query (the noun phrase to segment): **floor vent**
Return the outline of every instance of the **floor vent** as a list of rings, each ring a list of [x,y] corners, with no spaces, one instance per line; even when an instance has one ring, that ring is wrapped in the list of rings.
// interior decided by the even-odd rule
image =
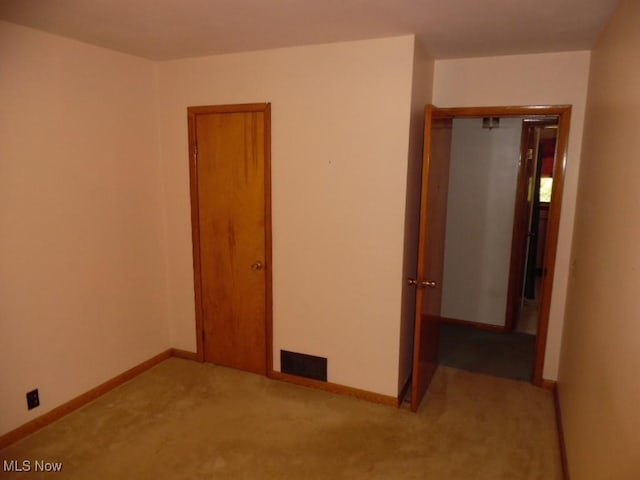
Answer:
[[[327,382],[327,358],[305,354],[281,350],[281,372],[294,375]]]

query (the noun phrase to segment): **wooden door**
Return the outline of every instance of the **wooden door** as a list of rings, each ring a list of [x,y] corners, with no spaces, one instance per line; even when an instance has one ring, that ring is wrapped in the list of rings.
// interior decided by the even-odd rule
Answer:
[[[540,188],[539,181],[542,164],[539,147],[540,139],[540,132],[545,126],[558,125],[558,120],[542,120],[529,118],[524,120],[522,129],[521,156],[519,165],[514,215],[509,280],[506,312],[505,331],[512,331],[515,327],[528,289],[534,287],[535,280],[537,251],[541,246],[545,246],[546,235],[540,236],[537,228],[540,211],[539,192]],[[535,290],[528,293],[540,298],[541,292],[535,295]]]
[[[535,177],[535,166],[537,155],[536,123],[526,119],[523,123],[520,158],[515,201],[509,279],[506,310],[505,330],[510,331],[515,328],[517,318],[520,312],[523,301],[523,290],[525,270],[525,258],[529,240],[530,218],[533,196],[533,184]]]
[[[422,177],[417,278],[408,281],[416,287],[416,312],[414,338],[411,409],[416,412],[437,368],[438,332],[441,311],[447,202],[452,130],[452,117],[441,114],[436,107],[426,105]]]
[[[188,111],[189,123],[191,190],[198,355],[200,360],[262,374],[268,374],[271,357],[271,338],[270,173],[270,104],[246,105],[211,107],[190,107]]]

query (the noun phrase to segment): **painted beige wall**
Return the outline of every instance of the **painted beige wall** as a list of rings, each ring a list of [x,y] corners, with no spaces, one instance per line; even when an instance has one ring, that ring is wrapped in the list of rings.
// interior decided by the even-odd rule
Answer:
[[[558,247],[545,362],[543,377],[552,380],[557,379],[565,304],[577,187],[590,57],[590,53],[585,51],[546,54],[524,55],[436,61],[433,100],[435,105],[441,107],[572,104],[573,108],[567,159],[563,205],[561,216]]]
[[[490,129],[482,128],[482,118],[455,118],[453,122],[450,171],[448,189],[446,234],[442,302],[442,316],[457,319],[487,324],[504,326],[505,322],[515,201],[523,118],[502,118],[499,128]]]
[[[637,132],[640,120],[640,57],[637,52],[640,41],[640,3],[634,0],[623,0],[593,51],[575,227],[572,265],[559,378],[559,388],[571,479],[587,480],[640,478],[640,458],[638,454],[640,423],[638,404],[640,400],[640,323],[638,319],[638,293],[640,289],[640,224],[638,220],[640,209],[639,181],[640,177],[640,137]]]
[[[0,21],[0,226],[0,435],[8,431],[170,347],[166,303],[158,139],[155,119],[154,68],[153,63],[14,25]],[[25,392],[38,387],[42,406],[27,412]]]
[[[389,395],[396,395],[398,385],[404,218],[414,41],[412,35],[403,37],[285,49],[172,61],[159,64],[159,91],[163,166],[165,174],[170,308],[172,345],[178,348],[195,351],[194,305],[188,171],[186,106],[271,101],[272,105],[273,274],[274,368],[278,371],[280,348],[328,357],[328,381]]]
[[[415,278],[417,273],[417,258],[418,250],[422,163],[423,155],[425,106],[432,101],[434,61],[426,52],[417,40],[414,47],[413,67],[413,76],[411,88],[411,114],[409,136],[409,148],[404,233],[405,231],[402,285],[402,311],[400,331],[400,360],[398,380],[398,390],[403,388],[411,373],[413,348],[415,315],[415,287],[406,285],[406,278]]]

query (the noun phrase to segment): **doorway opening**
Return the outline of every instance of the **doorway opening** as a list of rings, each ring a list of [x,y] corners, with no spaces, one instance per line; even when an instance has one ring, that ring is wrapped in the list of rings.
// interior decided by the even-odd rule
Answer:
[[[493,348],[489,338],[528,337],[530,368],[525,380],[543,386],[543,372],[560,215],[571,106],[447,108],[442,109],[429,105],[426,111],[425,136],[417,277],[408,283],[417,287],[412,383],[420,382],[420,388],[412,391],[412,408],[416,408],[426,390],[433,370],[424,359],[443,361],[438,352],[442,347],[443,330],[470,331],[480,338],[483,358]],[[510,129],[515,152],[501,164],[496,158],[482,159],[483,149],[500,150],[504,148],[499,138]],[[485,137],[485,146],[465,140],[456,146],[456,123],[475,129],[471,136]],[[442,260],[426,254],[435,241],[445,251]],[[443,180],[433,181],[431,172],[447,172]],[[434,218],[446,218],[435,230],[431,225]],[[526,313],[535,314],[537,322],[527,322]],[[449,131],[446,136],[440,133],[444,121]],[[457,150],[462,151],[462,162],[456,160]],[[453,181],[457,169],[461,177]],[[434,189],[441,193],[437,202]],[[425,328],[436,323],[438,328]]]
[[[450,166],[442,305],[439,350],[439,363],[477,372],[531,382],[533,378],[535,347],[540,306],[548,216],[550,207],[558,121],[556,115],[545,119],[521,117],[454,118],[452,125],[452,142]]]

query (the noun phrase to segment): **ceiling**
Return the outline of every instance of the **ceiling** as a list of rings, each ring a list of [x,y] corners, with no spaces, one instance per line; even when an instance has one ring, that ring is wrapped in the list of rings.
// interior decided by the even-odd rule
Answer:
[[[455,58],[590,49],[619,0],[14,0],[0,0],[0,19],[154,60],[164,60],[205,55],[374,38],[415,33],[434,58]]]

